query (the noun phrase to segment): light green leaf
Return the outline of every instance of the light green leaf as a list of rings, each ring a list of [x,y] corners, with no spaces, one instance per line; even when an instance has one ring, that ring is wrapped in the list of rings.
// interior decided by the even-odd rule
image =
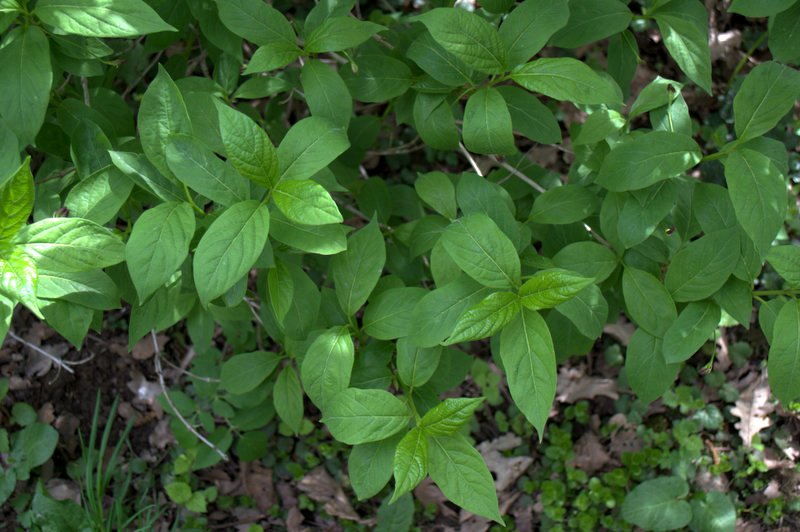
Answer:
[[[737,229],[728,229],[707,233],[700,238],[689,243],[674,255],[665,277],[665,285],[676,301],[696,301],[709,297],[722,287],[735,267],[740,253],[740,249]]]
[[[135,223],[126,247],[126,261],[133,283],[136,288],[140,304],[144,302],[156,289],[165,284],[186,259],[195,229],[195,218],[191,207],[185,203],[164,203],[144,212]]]
[[[626,267],[623,273],[622,285],[624,298],[628,315],[637,325],[655,336],[661,337],[677,318],[677,311],[673,300],[666,288],[657,278],[642,270]]]
[[[539,271],[523,284],[519,291],[520,301],[522,305],[532,310],[551,308],[569,300],[586,287],[594,282],[594,278],[587,278],[566,270],[556,269],[549,269]]]
[[[625,521],[647,530],[662,531],[680,529],[688,525],[692,518],[692,509],[689,503],[683,500],[689,493],[689,487],[685,480],[678,477],[659,477],[643,482],[634,488],[626,497],[621,509],[622,516]]]
[[[708,30],[709,18],[705,6],[697,0],[671,0],[653,10],[648,14],[655,18],[665,44],[669,52],[681,69],[688,77],[709,94],[711,94],[711,56],[708,41]]]
[[[349,388],[340,392],[332,398],[322,419],[327,426],[334,438],[341,442],[352,445],[382,440],[391,436],[407,426],[410,416],[407,406],[398,398],[384,390]]]
[[[227,360],[222,364],[220,378],[220,387],[234,394],[244,394],[253,390],[271,375],[281,361],[282,357],[275,353],[266,351],[257,351],[248,353],[237,354]]]
[[[366,308],[362,319],[363,329],[369,336],[381,340],[390,340],[406,336],[411,333],[414,316],[413,312],[417,304],[428,292],[424,289],[417,287],[399,287],[383,291],[369,301],[369,305]]]
[[[449,336],[461,315],[470,307],[476,304],[492,291],[488,288],[482,286],[466,276],[462,275],[453,281],[426,294],[415,307],[412,333],[409,338],[413,343],[421,347],[432,347],[438,345]]]
[[[266,132],[245,114],[235,110],[218,102],[217,107],[220,129],[220,133],[227,157],[233,166],[240,174],[254,182],[268,189],[272,188],[278,181],[279,173],[277,153]]]
[[[638,190],[650,186],[659,181],[674,177],[698,164],[701,158],[699,146],[689,137],[679,133],[654,131],[618,143],[605,158],[595,182],[612,191]]]
[[[308,60],[301,70],[300,77],[303,92],[311,115],[329,120],[333,124],[346,129],[349,123],[353,112],[351,95],[343,80],[335,69],[317,60]]]
[[[134,37],[145,34],[177,30],[162,20],[155,11],[142,0],[39,0],[33,14],[47,24],[69,34],[93,37]]]
[[[466,274],[482,284],[491,288],[514,289],[520,285],[520,261],[514,245],[491,218],[483,214],[473,213],[454,221],[441,237],[441,241],[450,256]]]
[[[784,278],[791,287],[796,288],[800,288],[800,246],[796,245],[782,245],[771,248],[767,256],[767,259],[776,272]]]
[[[651,335],[642,328],[638,328],[631,337],[627,350],[625,360],[625,370],[629,384],[640,400],[647,404],[655,400],[670,388],[678,374],[681,364],[669,364],[664,360],[662,339]]]
[[[785,63],[796,63],[800,56],[800,41],[798,37],[800,34],[800,3],[795,2],[793,6],[788,9],[770,17],[768,29],[769,31],[769,47],[773,57],[777,61]]]
[[[721,314],[720,308],[712,301],[691,302],[681,311],[678,317],[666,331],[664,335],[662,348],[665,361],[670,364],[683,362],[688,359],[698,351],[714,332],[720,320]]]
[[[39,310],[36,297],[38,274],[36,265],[30,257],[17,248],[5,255],[0,256],[0,294],[10,298],[12,302],[20,301],[39,317],[44,318]]]
[[[481,456],[460,433],[447,436],[429,437],[429,472],[432,479],[439,487],[448,499],[468,511],[495,521],[505,526],[500,516],[493,478]]]
[[[419,426],[426,435],[435,436],[445,436],[456,433],[463,426],[469,421],[473,414],[483,403],[485,399],[482,396],[477,398],[448,398],[443,401],[434,407],[425,414],[420,422]]]
[[[21,229],[14,240],[25,253],[31,256],[39,268],[65,272],[76,272],[102,268],[124,261],[124,245],[120,239],[109,230],[90,221],[77,218],[47,218]]]
[[[297,48],[295,34],[290,23],[281,12],[260,0],[216,0],[220,21],[233,33],[259,46],[271,43],[280,43]]]
[[[542,49],[552,35],[567,24],[571,10],[566,2],[553,2],[549,0],[525,0],[507,15],[499,29],[499,36],[508,53],[508,66],[512,67],[527,61]]]
[[[301,368],[301,376],[306,393],[315,405],[324,413],[332,398],[339,392],[347,388],[350,382],[354,360],[354,346],[347,327],[333,327],[320,334],[307,349]]]
[[[198,243],[193,260],[194,277],[201,303],[206,307],[214,299],[222,295],[248,273],[261,254],[268,237],[270,222],[269,212],[267,207],[254,200],[237,203],[225,210],[210,226]]]
[[[350,146],[345,130],[320,117],[308,117],[294,124],[280,143],[277,151],[280,170],[280,179],[307,179],[324,168],[346,150]]]
[[[561,225],[574,223],[582,220],[598,211],[600,206],[598,196],[583,186],[575,184],[569,184],[561,186],[557,186],[548,190],[536,197],[528,220],[538,224],[556,224]]]
[[[37,297],[45,299],[61,299],[97,310],[105,310],[119,307],[119,291],[110,277],[99,269],[86,272],[75,272],[69,273],[40,269],[38,275]]]
[[[299,434],[303,423],[303,395],[299,380],[294,369],[291,365],[286,365],[278,375],[273,390],[273,402],[276,412],[280,418],[295,434]]]
[[[4,342],[5,338],[10,327],[11,321],[16,303],[4,296],[0,292],[0,343]]]
[[[512,398],[525,417],[536,428],[541,442],[545,424],[549,415],[555,395],[556,385],[556,364],[554,348],[547,324],[537,312],[523,308],[517,318],[504,328],[500,337],[500,353]]]
[[[772,342],[768,356],[768,378],[771,390],[783,405],[787,405],[800,395],[800,301],[793,299],[783,305],[774,324],[772,334]]]
[[[395,98],[405,93],[411,85],[413,78],[412,72],[405,63],[386,54],[360,55],[357,60],[358,71],[354,72],[349,68],[343,68],[339,73],[353,97],[360,102],[373,103],[385,102]]]
[[[429,381],[438,367],[441,358],[442,350],[441,346],[429,347],[420,347],[416,345],[408,338],[404,337],[399,339],[396,344],[397,356],[396,363],[398,376],[403,383],[411,388],[418,388]]]
[[[504,99],[495,88],[482,88],[471,95],[467,102],[464,113],[463,133],[464,143],[469,150],[481,154],[494,154],[509,155],[516,152],[510,113]]]
[[[357,46],[379,32],[386,30],[383,26],[370,22],[361,21],[354,18],[343,16],[335,16],[327,19],[307,35],[305,42],[305,51],[311,53],[319,53],[340,51]]]
[[[347,227],[340,224],[334,224],[318,226],[302,225],[290,221],[278,211],[273,211],[271,221],[270,236],[281,243],[304,252],[325,255],[335,255],[347,249]]]
[[[574,49],[606,38],[621,32],[627,29],[634,15],[623,2],[616,0],[569,0],[568,5],[569,18],[564,27],[553,36],[549,44],[557,47]]]
[[[445,345],[476,340],[492,336],[510,322],[518,313],[520,309],[518,295],[511,292],[496,292],[488,296],[479,303],[468,310],[459,318],[450,337],[446,340]]]
[[[348,238],[347,250],[335,256],[331,263],[332,274],[335,285],[336,295],[342,309],[346,315],[351,316],[365,303],[381,276],[386,260],[386,246],[377,220],[374,220]]]
[[[50,50],[48,40],[41,28],[31,25],[13,29],[3,39],[4,46],[0,50],[0,64],[4,65],[3,70],[3,87],[0,91],[0,114],[5,120],[6,126],[14,132],[21,146],[33,144],[37,134],[42,126],[48,106],[53,77],[50,59]]]
[[[506,49],[494,27],[486,21],[475,14],[459,8],[436,8],[416,18],[420,22],[424,24],[434,39],[446,50],[475,70],[489,74],[501,73],[507,65]]]
[[[455,219],[457,215],[456,190],[452,182],[448,176],[441,172],[435,171],[419,175],[414,183],[415,190],[421,199],[432,208],[447,218],[451,220]]]
[[[741,87],[734,97],[734,108],[735,128],[738,138],[742,141],[755,138],[773,129],[778,123],[792,108],[800,95],[800,73],[790,67],[775,62],[769,61],[758,65],[749,72],[742,83]]]
[[[400,441],[397,445],[393,463],[393,471],[395,482],[395,489],[391,498],[390,503],[395,501],[400,497],[414,489],[427,475],[428,461],[428,442],[425,434],[418,426],[410,430]]]
[[[27,222],[33,209],[34,199],[34,183],[30,168],[30,157],[26,157],[24,162],[4,184],[0,185],[0,246],[9,243],[17,233]]]
[[[526,89],[548,96],[557,100],[568,101],[578,104],[617,104],[621,102],[621,92],[612,80],[601,76],[584,63],[572,58],[541,58],[515,68],[512,73],[511,78]]]
[[[393,472],[393,464],[396,447],[400,439],[400,433],[392,437],[376,442],[355,445],[349,455],[347,463],[351,484],[359,500],[363,500],[374,496],[380,492],[392,476]]]
[[[555,144],[561,142],[561,130],[557,120],[550,109],[543,104],[536,96],[516,86],[503,86],[495,88],[505,100],[511,116],[513,129],[531,140],[544,144]],[[551,5],[560,5],[552,2],[547,3]]]
[[[311,180],[285,180],[278,183],[273,190],[273,198],[277,206],[290,221],[306,225],[322,225],[340,223],[343,219],[338,207],[332,197],[322,186]]]

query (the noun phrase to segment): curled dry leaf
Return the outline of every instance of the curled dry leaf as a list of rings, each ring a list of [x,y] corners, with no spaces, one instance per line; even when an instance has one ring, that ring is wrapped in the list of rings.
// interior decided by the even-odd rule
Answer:
[[[766,377],[762,375],[748,386],[740,395],[731,413],[741,420],[735,424],[746,448],[751,447],[752,437],[762,430],[770,426],[772,421],[768,417],[774,410],[774,404],[770,402],[770,390]]]
[[[598,396],[604,396],[615,400],[619,397],[615,381],[610,379],[586,376],[582,368],[572,367],[573,368],[562,367],[559,371],[557,381],[556,400],[563,403],[569,403],[571,404],[583,399],[592,399]]]
[[[276,502],[272,478],[272,470],[257,463],[242,463],[242,472],[243,482],[246,494],[254,500],[258,509],[263,512],[267,512]]]
[[[516,448],[522,443],[520,438],[512,433],[510,433],[487,442],[483,442],[477,447],[491,472],[496,476],[495,485],[498,492],[502,492],[512,486],[516,481],[528,468],[533,463],[533,459],[528,456],[504,457],[500,452]]]
[[[575,454],[575,458],[571,461],[575,467],[591,475],[600,470],[610,461],[610,457],[596,435],[592,432],[585,432],[575,444],[574,448]]]
[[[414,490],[415,497],[425,506],[432,504],[436,505],[441,515],[446,518],[456,517],[458,515],[447,504],[447,499],[441,491],[433,482],[430,477],[426,477]]]
[[[361,521],[359,516],[352,507],[349,501],[345,495],[342,488],[326,471],[323,467],[317,467],[302,478],[298,484],[298,488],[309,496],[312,500],[324,503],[324,508],[327,513],[332,516],[353,521]]]
[[[151,336],[147,335],[138,341],[131,352],[132,357],[136,360],[149,360],[155,353],[154,347]],[[168,343],[169,337],[165,334],[160,334],[156,336],[158,345],[160,351],[163,351],[164,346]]]

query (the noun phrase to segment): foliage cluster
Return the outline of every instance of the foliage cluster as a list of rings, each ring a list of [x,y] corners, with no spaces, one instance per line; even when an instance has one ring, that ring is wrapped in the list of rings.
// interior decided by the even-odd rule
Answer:
[[[215,493],[192,491],[185,476],[235,453],[242,460],[262,459],[269,452],[264,428],[275,414],[286,434],[308,434],[318,419],[337,441],[353,446],[349,461],[351,485],[360,499],[376,496],[393,477],[396,502],[429,475],[453,503],[502,524],[492,476],[466,435],[475,410],[487,408],[484,397],[451,397],[474,364],[466,346],[486,339],[516,406],[542,440],[554,398],[558,363],[586,352],[621,313],[637,326],[624,357],[625,380],[645,405],[668,392],[685,362],[701,349],[724,319],[750,328],[754,308],[769,346],[769,386],[784,405],[800,396],[800,252],[784,222],[796,219],[785,120],[800,94],[800,43],[791,35],[800,20],[800,2],[735,0],[730,11],[749,17],[768,17],[770,61],[761,62],[735,84],[731,119],[708,136],[690,114],[685,96],[693,85],[710,95],[728,88],[713,86],[706,9],[698,0],[485,1],[476,12],[434,1],[420,11],[357,6],[351,1],[325,0],[310,8],[251,0],[0,0],[0,65],[0,338],[5,336],[18,303],[79,346],[90,329],[102,330],[104,312],[129,304],[129,345],[182,322],[196,353],[188,388],[172,391],[165,407],[198,426],[212,445],[206,445],[176,417],[171,426],[184,453],[166,492],[175,501],[201,511]],[[643,481],[623,504],[623,518],[646,529],[680,528],[700,512],[684,500],[689,486],[678,476]],[[636,32],[656,31],[687,81],[657,77],[630,95],[639,61]],[[523,151],[537,144],[558,146],[570,153],[565,167],[540,167]],[[22,416],[17,434],[3,433],[4,450],[25,449],[46,427]],[[36,453],[16,457],[12,452],[2,494],[41,463]],[[763,287],[764,266],[777,274],[777,287]],[[484,371],[488,399],[499,382]],[[572,51],[586,48],[600,52],[580,61]],[[461,156],[475,171],[457,173]],[[567,119],[566,109],[579,111],[584,120]],[[218,327],[224,334],[225,350],[217,349]]]

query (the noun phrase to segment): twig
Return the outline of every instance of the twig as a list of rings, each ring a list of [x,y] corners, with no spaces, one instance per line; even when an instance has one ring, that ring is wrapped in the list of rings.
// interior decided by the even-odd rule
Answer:
[[[163,360],[170,366],[174,369],[186,375],[191,378],[205,382],[212,383],[218,383],[222,381],[216,378],[210,377],[205,377],[197,375],[185,369],[184,369],[169,360],[169,359],[165,358]]]
[[[160,50],[153,59],[133,82],[128,85],[122,94],[122,99],[125,100],[136,87],[144,78],[151,69],[157,64],[164,52],[164,50]]]
[[[477,174],[483,178],[484,174],[480,169],[477,164],[474,158],[465,147],[463,143],[459,143],[459,148],[461,152],[465,157],[468,161]]]
[[[163,396],[175,415],[189,431],[203,443],[221,457],[225,461],[229,460],[228,455],[205,437],[198,432],[183,416],[178,410],[174,404],[168,393],[161,365],[161,351],[156,337],[155,330],[150,331],[155,353],[154,360],[155,369],[162,391]]]
[[[41,348],[16,335],[13,331],[9,330],[7,334],[11,338],[39,354],[49,359],[58,366],[71,374],[74,374],[74,370],[64,361],[53,355]]]
[[[80,77],[80,81],[83,93],[84,102],[87,107],[91,107],[91,103],[90,92],[88,82],[88,77]]]
[[[490,155],[489,158],[504,169],[530,186],[540,193],[544,193],[546,189],[534,181],[516,168],[504,161],[498,159],[494,155]]]

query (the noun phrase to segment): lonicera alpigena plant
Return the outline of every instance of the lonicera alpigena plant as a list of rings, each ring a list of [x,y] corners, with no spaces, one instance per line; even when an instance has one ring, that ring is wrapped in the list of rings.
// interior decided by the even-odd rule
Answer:
[[[557,361],[586,352],[621,311],[636,325],[625,359],[627,381],[642,401],[654,401],[669,388],[684,363],[713,335],[723,312],[749,327],[755,297],[761,327],[771,344],[768,362],[771,389],[784,404],[800,395],[800,246],[784,244],[789,192],[787,150],[778,127],[800,94],[799,45],[789,34],[800,18],[800,1],[734,1],[730,10],[749,16],[770,16],[769,47],[777,61],[761,62],[743,79],[733,100],[733,128],[720,146],[699,146],[680,81],[656,77],[625,104],[639,60],[635,32],[657,27],[666,49],[691,83],[713,94],[706,11],[699,0],[486,1],[475,12],[436,1],[416,12],[362,6],[353,14],[354,1],[325,0],[309,9],[278,0],[273,6],[258,0],[0,0],[2,88],[0,98],[0,335],[4,337],[19,302],[77,345],[121,299],[130,304],[129,343],[184,320],[197,355],[192,374],[215,378],[192,382],[195,397],[212,411],[200,411],[191,396],[175,391],[175,407],[198,421],[218,449],[258,458],[267,452],[263,428],[275,412],[291,432],[306,432],[304,396],[310,398],[333,437],[352,446],[349,477],[359,498],[374,496],[394,477],[396,500],[430,475],[449,499],[471,512],[502,522],[491,475],[462,429],[482,403],[482,398],[439,398],[465,378],[472,357],[456,347],[490,337],[492,357],[505,374],[512,399],[541,437],[555,394]],[[533,144],[564,144],[571,152],[569,168],[541,168],[520,152]],[[175,432],[197,469],[219,459],[176,422]],[[570,50],[607,39],[605,68],[573,58]],[[765,261],[785,280],[785,287],[762,291],[756,284]],[[569,124],[569,141],[562,139],[563,101],[585,113],[585,122]],[[218,325],[236,354],[223,357],[212,345]],[[475,172],[446,172],[454,154],[471,163]],[[415,176],[405,169],[416,149],[427,166]],[[496,169],[483,176],[483,162]]]

